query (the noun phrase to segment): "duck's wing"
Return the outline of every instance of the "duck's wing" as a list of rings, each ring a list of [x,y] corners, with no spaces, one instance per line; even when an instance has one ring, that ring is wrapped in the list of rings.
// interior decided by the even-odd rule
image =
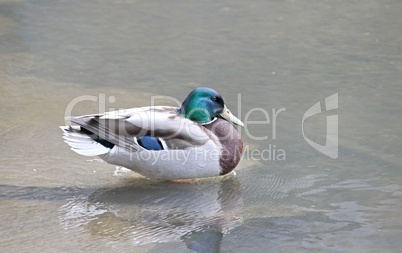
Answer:
[[[137,151],[143,149],[153,149],[157,141],[162,149],[184,149],[191,147],[204,145],[207,141],[214,138],[210,132],[197,123],[183,117],[177,112],[177,108],[173,107],[159,106],[161,107],[145,107],[114,111],[103,114],[95,115],[87,115],[76,117],[70,117],[66,119],[82,127],[80,133],[90,136],[93,140],[102,144],[109,144],[116,145],[130,151]]]

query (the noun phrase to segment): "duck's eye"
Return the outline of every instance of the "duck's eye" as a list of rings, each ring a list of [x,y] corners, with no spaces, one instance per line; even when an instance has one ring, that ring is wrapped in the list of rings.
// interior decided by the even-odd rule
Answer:
[[[217,101],[217,97],[216,96],[212,96],[214,97],[211,97],[212,102],[213,101]]]

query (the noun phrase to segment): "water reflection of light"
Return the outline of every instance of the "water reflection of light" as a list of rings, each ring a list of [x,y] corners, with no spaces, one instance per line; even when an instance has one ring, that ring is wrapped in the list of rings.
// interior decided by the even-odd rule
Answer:
[[[110,239],[129,240],[135,245],[179,241],[185,242],[188,248],[196,251],[210,248],[212,252],[220,245],[223,235],[241,223],[242,219],[240,212],[242,206],[241,185],[235,176],[227,176],[229,177],[200,180],[197,184],[180,184],[142,179],[132,179],[123,186],[109,189],[99,189],[86,198],[73,198],[60,208],[62,225],[67,229],[71,228],[82,227],[92,235],[105,237]]]

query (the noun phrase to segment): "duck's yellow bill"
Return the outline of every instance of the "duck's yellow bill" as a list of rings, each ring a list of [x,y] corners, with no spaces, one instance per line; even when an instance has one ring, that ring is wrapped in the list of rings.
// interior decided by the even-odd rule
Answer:
[[[225,119],[237,125],[242,126],[244,127],[244,123],[239,119],[232,114],[227,108],[225,104],[223,111],[222,112],[221,114],[220,112],[220,116]]]

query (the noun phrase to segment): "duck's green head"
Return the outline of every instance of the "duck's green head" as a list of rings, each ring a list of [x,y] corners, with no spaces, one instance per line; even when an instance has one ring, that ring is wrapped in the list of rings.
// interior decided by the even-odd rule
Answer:
[[[179,111],[181,115],[193,121],[203,124],[208,123],[218,117],[225,119],[237,125],[244,126],[244,124],[229,111],[226,107],[223,99],[221,95],[213,89],[205,87],[198,87],[190,92],[190,93],[184,101]]]

